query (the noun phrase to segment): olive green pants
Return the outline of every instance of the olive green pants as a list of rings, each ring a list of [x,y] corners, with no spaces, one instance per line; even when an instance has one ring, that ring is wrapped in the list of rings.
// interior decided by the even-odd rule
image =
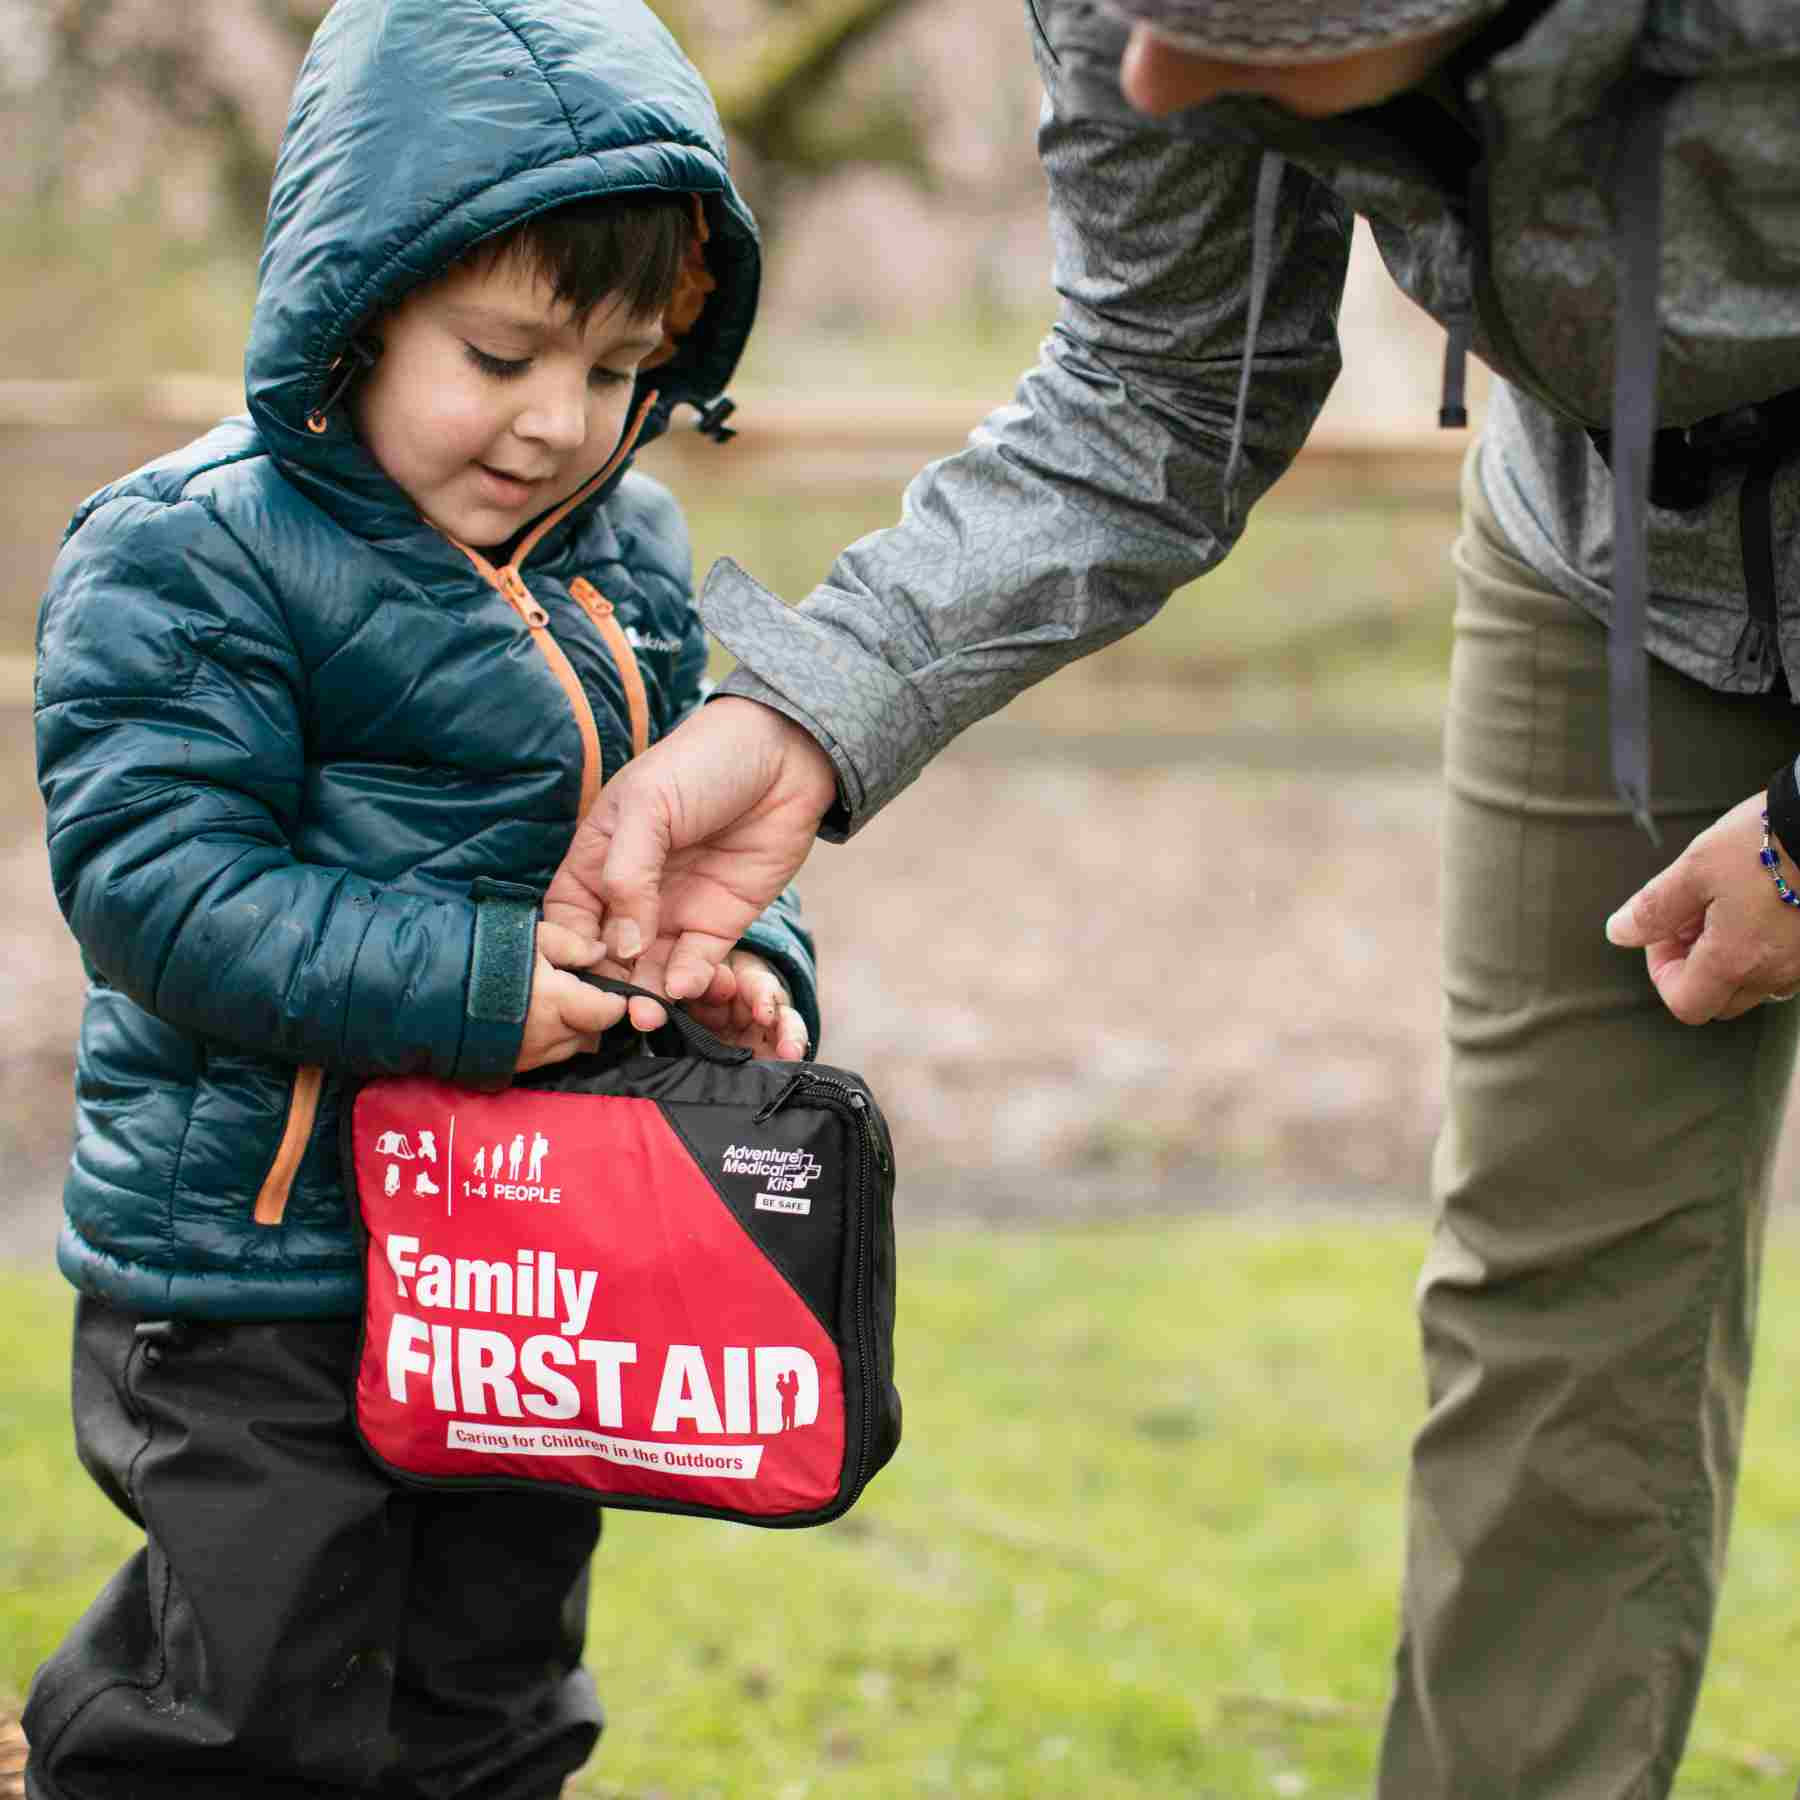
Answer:
[[[1432,1176],[1439,1217],[1418,1290],[1430,1403],[1411,1466],[1401,1647],[1379,1772],[1380,1800],[1648,1800],[1668,1794],[1697,1697],[1724,1560],[1742,1435],[1769,1170],[1793,1061],[1800,1005],[1762,1005],[1735,1022],[1684,1027],[1656,999],[1641,952],[1610,948],[1602,928],[1612,909],[1800,747],[1800,712],[1786,700],[1727,697],[1653,666],[1653,782],[1663,846],[1654,849],[1616,803],[1608,767],[1605,632],[1515,558],[1467,474],[1446,755],[1443,910],[1447,1040],[1446,1117]]]

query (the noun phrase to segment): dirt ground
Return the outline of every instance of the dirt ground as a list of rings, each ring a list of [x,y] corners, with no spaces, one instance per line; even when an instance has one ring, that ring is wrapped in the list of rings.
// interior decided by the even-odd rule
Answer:
[[[1290,1204],[1309,1198],[1415,1206],[1439,1106],[1435,1036],[1435,782],[1420,771],[1364,771],[1329,787],[1294,769],[1248,768],[1153,740],[1110,742],[978,730],[853,843],[816,852],[803,878],[827,980],[824,1054],[864,1068],[895,1118],[911,1213],[1074,1219],[1137,1211]]]

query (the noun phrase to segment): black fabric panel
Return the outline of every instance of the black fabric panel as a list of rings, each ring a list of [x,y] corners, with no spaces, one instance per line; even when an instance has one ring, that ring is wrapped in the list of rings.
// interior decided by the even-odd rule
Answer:
[[[798,1099],[761,1125],[750,1124],[743,1106],[664,1101],[661,1109],[703,1173],[750,1238],[799,1293],[834,1340],[841,1342],[852,1321],[846,1307],[845,1259],[853,1229],[845,1202],[855,1185],[859,1148],[836,1113]],[[804,1211],[772,1210],[774,1206],[805,1207]]]

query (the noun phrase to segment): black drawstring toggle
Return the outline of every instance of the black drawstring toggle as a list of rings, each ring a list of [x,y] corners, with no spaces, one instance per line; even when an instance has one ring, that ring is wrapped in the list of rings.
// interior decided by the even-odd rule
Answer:
[[[727,396],[721,395],[704,405],[695,404],[699,415],[695,428],[702,435],[721,445],[737,435],[735,428],[729,427],[725,422],[736,410],[736,403]]]
[[[326,430],[329,413],[341,400],[354,380],[375,366],[381,347],[379,339],[351,338],[326,373],[336,378],[317,410],[307,418],[308,427],[316,434]]]
[[[1466,404],[1466,368],[1472,321],[1466,311],[1452,316],[1447,327],[1439,423],[1440,429],[1464,429],[1469,422]]]

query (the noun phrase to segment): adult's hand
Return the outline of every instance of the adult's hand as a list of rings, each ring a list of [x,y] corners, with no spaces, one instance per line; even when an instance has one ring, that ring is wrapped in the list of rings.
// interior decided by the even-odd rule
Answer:
[[[732,695],[711,701],[611,779],[582,823],[545,897],[544,917],[604,943],[613,959],[635,964],[634,981],[680,1000],[702,996],[747,927],[787,885],[811,849],[820,819],[836,797],[836,776],[828,755],[805,730],[768,706]],[[633,1022],[646,1029],[655,1025],[638,1017],[646,1003],[631,1002]]]
[[[1689,1025],[1734,1018],[1765,1001],[1787,999],[1800,987],[1800,910],[1781,904],[1768,872],[1759,861],[1764,794],[1745,800],[1698,836],[1677,860],[1632,896],[1606,923],[1607,938],[1617,946],[1644,948],[1650,977],[1671,1014]],[[1800,891],[1800,873],[1783,852],[1779,864],[1788,884]]]

